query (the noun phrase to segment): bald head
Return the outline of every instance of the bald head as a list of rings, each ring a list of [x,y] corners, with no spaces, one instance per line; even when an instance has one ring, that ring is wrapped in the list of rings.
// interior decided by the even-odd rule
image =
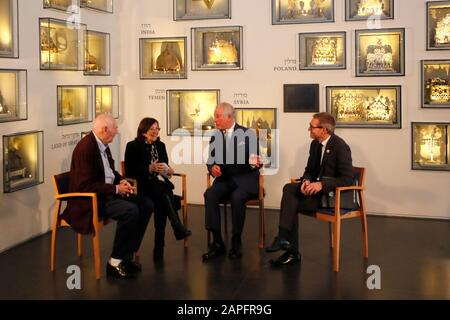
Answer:
[[[111,115],[107,114],[99,114],[94,121],[93,127],[93,131],[98,138],[105,144],[111,143],[117,133],[117,126],[116,121]]]
[[[227,129],[231,128],[234,122],[235,122],[234,107],[230,104],[226,102],[222,102],[216,106],[214,114],[214,119],[216,127],[216,128],[220,130]]]
[[[223,103],[219,103],[216,107],[217,108],[215,109],[220,108],[223,110],[223,114],[226,116],[232,116],[234,119],[234,108],[231,104],[226,102],[221,102]]]

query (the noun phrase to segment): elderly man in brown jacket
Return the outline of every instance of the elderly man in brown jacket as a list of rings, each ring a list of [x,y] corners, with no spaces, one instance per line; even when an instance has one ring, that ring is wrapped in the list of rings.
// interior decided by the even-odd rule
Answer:
[[[153,203],[147,198],[134,195],[132,187],[114,168],[114,164],[108,144],[112,142],[118,130],[115,119],[111,115],[102,114],[95,119],[92,132],[86,136],[78,143],[73,152],[71,166],[69,192],[92,192],[97,194],[100,218],[117,220],[117,226],[112,253],[107,265],[106,271],[108,276],[122,277],[126,278],[133,277],[141,270],[141,266],[133,260],[134,252],[138,251],[153,209]],[[92,222],[92,209],[89,200],[81,199],[75,199],[70,201],[62,216],[77,232],[85,234],[94,232]]]

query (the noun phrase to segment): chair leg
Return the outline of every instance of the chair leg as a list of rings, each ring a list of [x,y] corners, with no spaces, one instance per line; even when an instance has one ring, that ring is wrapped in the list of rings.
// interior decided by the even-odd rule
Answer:
[[[362,216],[362,234],[364,250],[364,258],[368,259],[368,232],[367,217],[365,211],[363,211]]]
[[[100,242],[99,237],[98,230],[97,230],[93,238],[94,256],[95,267],[95,271],[96,279],[99,280],[101,276],[100,263]]]
[[[339,272],[339,268],[340,250],[340,234],[341,222],[340,217],[337,217],[336,221],[334,224],[334,240],[333,257],[334,272]]]
[[[78,257],[81,257],[82,255],[82,235],[78,233],[77,235],[78,251]]]
[[[262,203],[260,203],[259,210],[260,208],[259,225],[259,248],[262,249],[264,248],[265,236],[265,225],[264,208],[264,204]]]
[[[185,203],[182,207],[183,223],[186,229],[188,228],[188,221],[187,210],[187,206]],[[186,237],[185,239],[184,237],[184,247],[187,248],[188,246],[188,238],[190,237]]]
[[[52,229],[51,248],[51,255],[50,268],[52,272],[55,270],[55,253],[56,239],[56,235],[58,224],[58,215],[60,207],[60,201],[57,200],[57,202],[55,206],[55,211],[53,224]]]
[[[333,227],[334,229],[333,223],[329,222],[329,226],[330,242],[330,247],[333,248],[334,248],[334,231]]]

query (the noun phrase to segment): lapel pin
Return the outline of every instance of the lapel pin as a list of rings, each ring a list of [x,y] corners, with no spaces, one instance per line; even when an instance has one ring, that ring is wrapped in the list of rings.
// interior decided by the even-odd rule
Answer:
[[[330,150],[328,149],[325,151],[328,153],[330,153]]]

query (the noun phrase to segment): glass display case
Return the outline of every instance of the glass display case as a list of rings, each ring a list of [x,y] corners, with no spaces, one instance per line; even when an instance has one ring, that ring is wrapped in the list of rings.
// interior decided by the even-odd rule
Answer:
[[[336,121],[336,127],[352,127],[375,128],[401,128],[401,86],[334,86],[326,88],[326,110],[333,115]]]
[[[167,134],[177,136],[201,134],[210,134],[215,127],[214,118],[214,112],[215,108],[219,102],[220,96],[220,90],[216,89],[211,89],[201,90],[167,90],[166,94],[168,130]]]
[[[334,22],[334,0],[272,0],[272,24],[298,24],[311,23]]]
[[[231,19],[231,0],[174,0],[173,9],[174,7],[174,20],[191,20],[214,19]]]
[[[114,118],[119,119],[119,85],[95,85],[95,118],[100,114],[105,113],[111,114]]]
[[[110,75],[110,34],[96,31],[87,30],[85,37],[86,44],[85,45],[85,62],[84,75],[101,75],[106,76]]]
[[[113,13],[113,0],[81,0],[81,7],[98,11],[109,13]]]
[[[216,27],[192,28],[192,70],[196,71],[201,70],[243,70],[243,46],[242,42],[243,36],[243,28],[240,26],[232,26],[230,27]]]
[[[57,86],[57,94],[58,126],[63,126],[68,125],[88,122],[92,121],[92,86]]]
[[[277,153],[276,155],[277,148],[276,144],[277,142],[275,129],[277,129],[277,109],[273,108],[235,108],[235,118],[237,123],[245,127],[255,129],[259,143],[259,152],[262,158],[264,168],[276,168],[277,164]]]
[[[284,95],[283,112],[297,112],[314,113],[319,112],[319,84],[284,84]]]
[[[323,32],[318,33],[299,33],[299,70],[316,70],[339,69],[346,69],[346,32]]]
[[[394,19],[394,0],[346,0],[345,5],[346,17],[345,21],[375,20],[379,20]]]
[[[175,37],[171,38],[140,38],[140,79],[187,79],[187,66],[186,68],[187,54],[186,37]]]
[[[379,29],[355,30],[356,52],[356,77],[381,76],[405,76],[405,28],[397,29]]]
[[[450,60],[422,60],[421,64],[422,66],[422,107],[427,108],[450,108]]]
[[[0,0],[0,58],[18,58],[19,54],[18,35],[18,0]]]
[[[32,131],[34,132],[19,133],[3,136],[3,171],[4,193],[10,193],[37,185],[43,183],[44,176],[43,155],[43,131]]]
[[[0,69],[0,122],[6,122],[23,120],[27,119],[27,70]]]
[[[450,171],[450,123],[434,123],[412,122],[412,170],[439,170]]]
[[[40,70],[58,70],[79,71],[84,70],[85,53],[84,43],[85,45],[86,25],[68,22],[67,21],[50,18],[39,18],[40,28]]]
[[[66,12],[67,13],[74,13],[79,11],[80,5],[80,0],[43,0],[43,5],[44,9],[53,9]]]
[[[427,50],[450,50],[450,1],[433,1],[431,2],[427,2]]]

